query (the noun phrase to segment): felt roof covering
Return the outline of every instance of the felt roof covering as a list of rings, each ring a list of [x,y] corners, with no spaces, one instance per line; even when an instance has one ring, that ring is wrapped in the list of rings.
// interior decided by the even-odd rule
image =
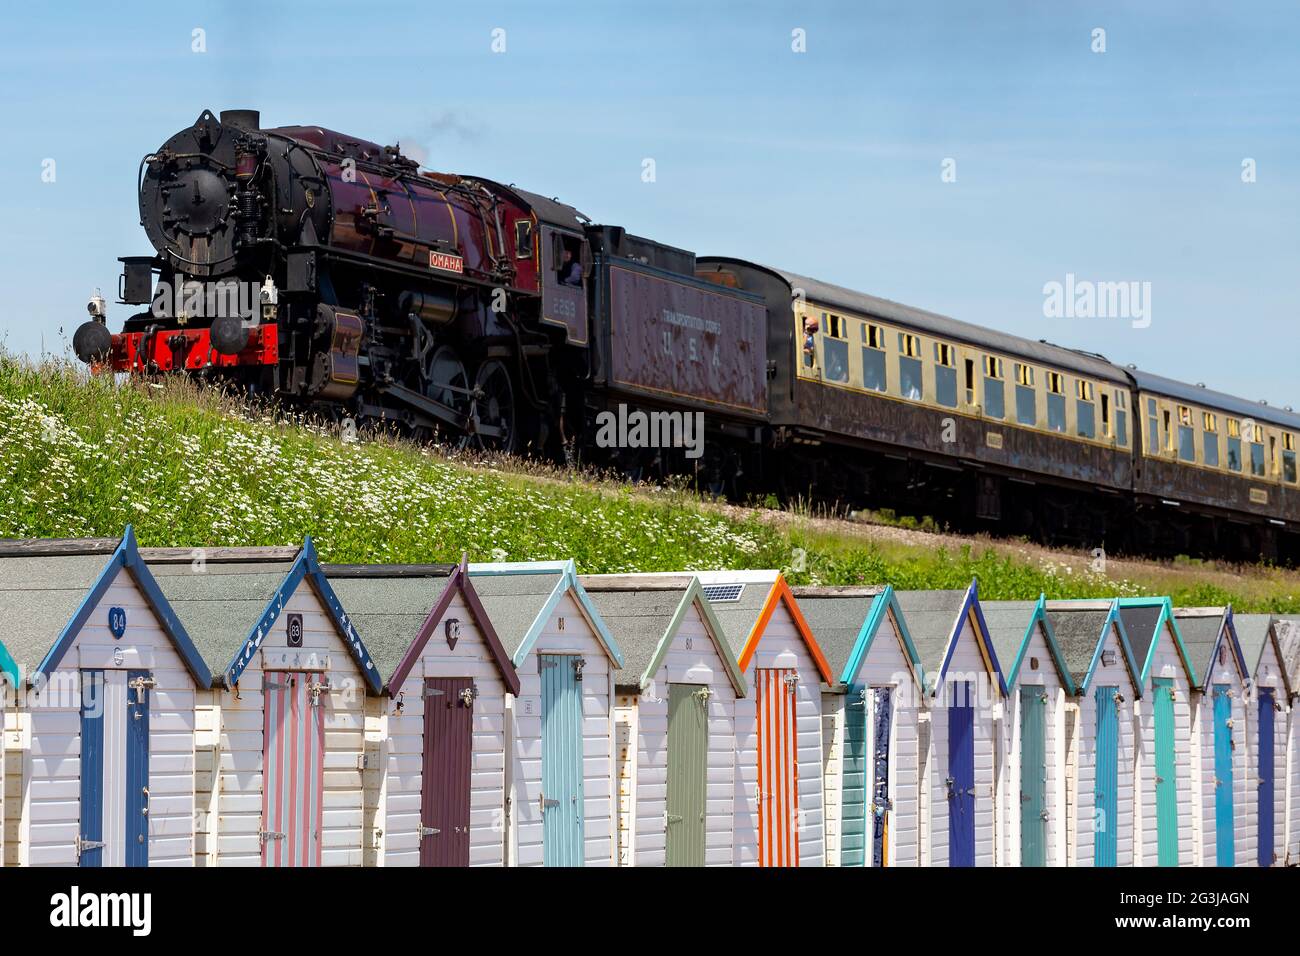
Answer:
[[[810,587],[792,588],[801,609],[829,664],[838,689],[844,690],[844,675],[860,635],[867,624],[875,602],[887,589],[883,587]]]
[[[1041,632],[1059,679],[1068,694],[1076,691],[1074,677],[1056,640],[1051,621],[1046,614],[1044,598],[1041,594],[1037,601],[985,601],[979,604],[1006,683],[1010,686],[1016,681],[1033,629]]]
[[[1233,621],[1246,669],[1251,678],[1255,677],[1267,649],[1272,646],[1282,664],[1282,678],[1288,697],[1295,689],[1286,662],[1286,656],[1276,633],[1275,620],[1270,614],[1233,614]]]
[[[698,606],[718,654],[738,695],[745,696],[747,685],[734,654],[710,603],[704,599],[699,581],[692,575],[611,574],[581,576],[580,581],[604,621],[616,633],[623,656],[623,670],[616,675],[617,687],[643,690],[654,677],[691,606]]]
[[[1198,608],[1175,608],[1174,615],[1188,657],[1199,684],[1203,687],[1211,674],[1216,653],[1221,637],[1229,642],[1239,673],[1248,677],[1235,629],[1235,618],[1230,607],[1202,607]]]
[[[623,667],[623,657],[620,647],[580,582],[573,560],[553,562],[524,562],[472,563],[467,566],[475,591],[501,642],[509,654],[514,665],[518,667],[531,651],[546,624],[546,619],[565,594],[570,592],[615,667]]]
[[[0,541],[0,617],[6,627],[0,651],[0,669],[15,688],[25,679],[33,685],[56,669],[62,658],[120,572],[132,579],[199,686],[208,686],[212,675],[143,560],[132,529],[128,524],[121,539],[77,539]]]
[[[1175,650],[1183,664],[1188,678],[1193,688],[1200,689],[1200,678],[1188,657],[1177,618],[1174,616],[1172,604],[1168,597],[1118,598],[1120,617],[1136,663],[1139,669],[1141,683],[1145,685],[1154,657],[1152,651],[1160,629],[1164,628],[1171,633],[1175,644]]]
[[[1118,611],[1113,601],[1059,600],[1045,602],[1045,613],[1051,625],[1054,636],[1077,693],[1085,691],[1107,628],[1113,618],[1119,623]],[[1126,668],[1136,687],[1138,671],[1131,650],[1124,638],[1120,621],[1120,652],[1125,655]]]
[[[959,615],[966,603],[967,590],[940,590],[896,591],[895,596],[902,611],[925,674],[938,674],[943,668],[946,652]]]
[[[1300,618],[1288,617],[1275,617],[1274,628],[1282,651],[1292,693],[1297,693],[1300,686]]]
[[[385,687],[390,694],[403,682],[457,593],[462,594],[509,692],[519,694],[519,678],[512,662],[462,565],[426,564],[422,565],[322,565],[322,569],[358,630],[364,635]]]

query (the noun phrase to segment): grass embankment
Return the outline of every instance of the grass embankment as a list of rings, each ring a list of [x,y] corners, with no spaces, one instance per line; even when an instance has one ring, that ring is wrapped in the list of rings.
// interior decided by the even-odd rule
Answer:
[[[0,355],[0,537],[116,536],[130,522],[144,546],[291,544],[311,533],[324,560],[340,562],[457,561],[464,550],[475,560],[541,560],[573,557],[582,572],[779,567],[797,583],[891,583],[898,589],[963,587],[977,576],[985,598],[1085,597],[1169,593],[1180,604],[1234,603],[1239,609],[1300,610],[1300,575],[1275,569],[1111,560],[1098,572],[1090,555],[1048,551],[1034,546],[816,518],[793,513],[713,505],[684,491],[629,487],[594,476],[503,460],[473,459],[372,434],[346,442],[335,429],[270,412],[258,412],[183,382],[152,385],[88,378],[77,368],[60,362],[32,363]]]

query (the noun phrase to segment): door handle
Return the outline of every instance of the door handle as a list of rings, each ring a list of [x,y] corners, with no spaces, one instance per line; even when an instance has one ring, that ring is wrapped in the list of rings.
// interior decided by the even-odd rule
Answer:
[[[1049,811],[1045,809],[1040,812],[1040,819],[1045,821],[1049,820]]]

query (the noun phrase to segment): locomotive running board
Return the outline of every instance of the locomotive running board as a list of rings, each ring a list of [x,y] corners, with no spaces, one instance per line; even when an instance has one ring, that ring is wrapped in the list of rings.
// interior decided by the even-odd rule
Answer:
[[[469,417],[444,404],[431,399],[400,384],[377,384],[377,390],[398,400],[428,415],[454,426],[462,431],[493,437],[499,436],[501,431],[498,427],[475,422],[471,430],[471,421]]]

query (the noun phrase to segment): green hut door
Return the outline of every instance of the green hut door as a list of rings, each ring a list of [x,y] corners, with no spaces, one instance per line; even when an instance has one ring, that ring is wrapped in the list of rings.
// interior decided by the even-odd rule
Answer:
[[[1158,866],[1179,866],[1178,823],[1175,766],[1175,718],[1173,704],[1173,680],[1168,678],[1153,678],[1154,692],[1153,710],[1155,746],[1156,819],[1158,847]]]
[[[1021,739],[1020,803],[1021,809],[1021,866],[1046,867],[1046,824],[1047,816],[1046,785],[1046,759],[1045,716],[1047,695],[1042,687],[1021,686],[1020,693]]]
[[[666,862],[668,866],[703,866],[705,862],[706,765],[708,736],[707,713],[709,690],[701,685],[670,684],[667,756],[667,817]]]

